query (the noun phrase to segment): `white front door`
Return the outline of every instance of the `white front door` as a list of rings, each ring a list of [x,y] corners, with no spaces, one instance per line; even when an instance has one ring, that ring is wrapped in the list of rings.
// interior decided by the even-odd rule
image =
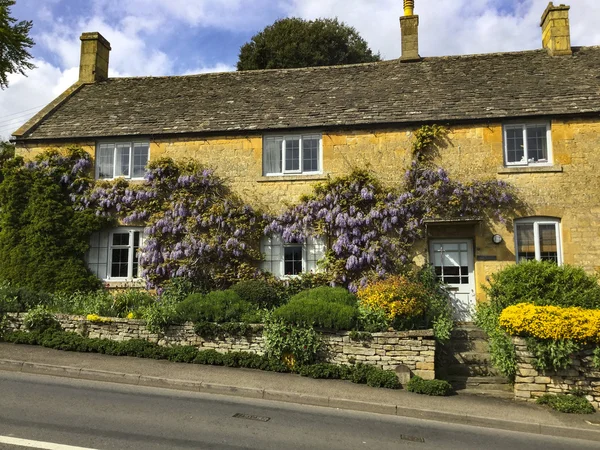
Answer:
[[[475,306],[475,290],[473,252],[472,241],[467,239],[447,239],[445,240],[434,240],[430,242],[430,261],[433,265],[438,278],[444,283],[451,296],[454,313],[454,320],[461,322],[471,322]]]

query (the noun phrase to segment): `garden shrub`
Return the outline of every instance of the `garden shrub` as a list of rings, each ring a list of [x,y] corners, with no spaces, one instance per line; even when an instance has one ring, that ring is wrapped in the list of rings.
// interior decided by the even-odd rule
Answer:
[[[7,313],[12,313],[25,312],[39,305],[49,306],[52,302],[52,297],[48,294],[40,292],[37,292],[27,288],[21,288],[13,286],[9,283],[4,283],[0,284],[0,315]]]
[[[598,347],[596,347],[593,351],[592,360],[592,364],[594,368],[600,370],[600,346]]]
[[[526,303],[520,303],[516,305],[509,306],[502,311],[499,318],[499,324],[508,334],[516,336],[527,336],[545,340],[574,340],[582,342],[600,342],[600,310],[587,310],[576,307],[565,308],[553,306],[537,306]]]
[[[451,332],[454,327],[453,310],[448,293],[445,291],[443,283],[439,280],[432,265],[427,265],[417,270],[414,278],[424,287],[423,296],[425,297],[427,305],[423,325],[424,328],[432,328],[436,339],[443,344],[451,338]]]
[[[264,324],[263,335],[265,339],[265,354],[270,358],[276,361],[284,361],[291,368],[303,365],[314,363],[317,358],[318,353],[322,347],[322,342],[318,333],[312,328],[308,328],[292,326],[282,320],[274,314],[271,316],[267,316]]]
[[[299,293],[290,299],[288,303],[281,306],[272,312],[275,317],[283,319],[286,323],[302,327],[314,327],[338,330],[350,330],[355,326],[358,312],[356,304],[356,297],[343,288],[320,287]]]
[[[142,289],[128,289],[115,293],[113,297],[112,311],[115,316],[124,318],[128,316],[128,314],[134,312],[151,305],[157,301],[157,297]]]
[[[43,331],[49,329],[60,329],[60,325],[52,313],[48,310],[46,306],[38,305],[28,311],[25,316],[23,322],[26,329],[29,330]]]
[[[528,350],[535,356],[532,364],[536,369],[544,371],[549,370],[557,371],[563,369],[567,369],[572,365],[571,356],[575,353],[581,350],[581,344],[572,340],[542,340],[534,338],[528,338],[526,341]]]
[[[240,298],[254,305],[259,308],[271,309],[279,305],[280,298],[276,289],[265,280],[257,279],[251,280],[241,281],[233,285],[231,289],[238,294]]]
[[[600,309],[600,288],[597,277],[587,274],[582,268],[566,265],[559,266],[552,262],[536,261],[527,261],[514,265],[508,266],[502,270],[491,275],[490,285],[486,290],[490,302],[498,314],[506,307],[520,303],[529,303],[540,306],[578,307],[586,309]]]
[[[425,380],[418,376],[413,376],[406,385],[406,389],[410,392],[433,396],[449,396],[453,391],[452,386],[446,380]]]
[[[545,394],[536,400],[536,403],[549,406],[557,411],[565,413],[586,414],[590,414],[595,412],[594,408],[586,398],[580,396],[565,394],[559,394],[555,395],[551,394]]]
[[[426,290],[421,283],[409,280],[406,276],[392,276],[387,278],[368,283],[359,289],[357,293],[363,313],[364,320],[372,319],[368,312],[384,317],[387,323],[398,329],[405,329],[414,326],[414,319],[422,318],[427,309],[427,298],[424,294]]]
[[[79,315],[96,314],[100,316],[114,317],[115,315],[113,308],[113,297],[109,291],[102,289],[100,290],[83,292],[81,291],[76,291],[72,293],[60,293],[53,295],[52,310],[59,313]]]
[[[223,291],[213,291],[205,295],[201,294],[192,294],[183,302],[177,306],[180,318],[184,320],[189,320],[195,322],[203,321],[220,323],[231,322],[239,322],[245,320],[256,320],[256,308],[247,301],[243,300],[234,290],[225,290]]]
[[[47,151],[37,156],[33,161],[25,162],[23,158],[16,157],[2,163],[0,169],[2,181],[0,185],[0,281],[6,281],[18,287],[25,287],[50,293],[98,289],[102,282],[88,270],[84,261],[84,255],[89,246],[89,240],[91,233],[111,224],[113,220],[96,215],[91,209],[81,210],[74,209],[72,197],[80,195],[90,185],[89,172],[92,166],[90,155],[80,148],[69,148],[63,155],[56,151]]]
[[[163,332],[170,326],[176,324],[181,323],[181,319],[177,312],[176,307],[171,301],[161,301],[159,302],[155,302],[139,310],[142,320],[144,320],[147,328],[151,333],[158,333]]]

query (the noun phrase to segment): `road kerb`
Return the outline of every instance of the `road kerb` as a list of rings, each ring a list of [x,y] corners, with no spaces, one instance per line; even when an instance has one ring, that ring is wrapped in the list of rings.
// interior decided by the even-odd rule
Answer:
[[[260,388],[238,387],[237,386],[225,385],[214,383],[202,383],[200,390],[201,393],[235,396],[247,398],[262,399],[264,398],[264,390]]]
[[[264,400],[276,401],[280,401],[300,404],[307,405],[327,407],[329,406],[329,398],[324,396],[316,396],[308,394],[270,390],[264,390]]]
[[[17,372],[21,372],[22,370],[23,365],[23,361],[9,360],[0,360],[0,370],[7,371]]]
[[[78,378],[81,369],[73,367],[67,366],[62,366],[45,364],[28,362],[23,362],[22,370],[21,371],[25,373],[48,375],[71,378]]]
[[[140,375],[98,370],[91,369],[87,369],[81,368],[79,374],[78,378],[87,380],[96,381],[100,381],[113,382],[123,384],[138,385],[139,383]]]
[[[376,403],[330,397],[328,407],[366,412],[390,415],[396,415],[397,405]]]
[[[203,383],[189,380],[170,379],[159,377],[154,377],[150,376],[140,375],[139,378],[139,385],[142,386],[155,387],[188,391],[195,392],[199,392]]]

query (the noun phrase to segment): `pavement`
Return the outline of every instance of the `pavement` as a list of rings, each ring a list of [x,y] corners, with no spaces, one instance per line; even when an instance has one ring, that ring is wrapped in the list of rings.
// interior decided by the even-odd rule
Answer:
[[[460,393],[447,397],[431,397],[400,390],[379,389],[340,380],[316,380],[293,374],[284,374],[257,370],[175,363],[167,361],[60,351],[34,346],[0,343],[0,370],[142,386],[147,386],[301,404],[367,412],[514,431],[600,442],[600,414],[576,415],[559,413],[546,407],[530,403]]]

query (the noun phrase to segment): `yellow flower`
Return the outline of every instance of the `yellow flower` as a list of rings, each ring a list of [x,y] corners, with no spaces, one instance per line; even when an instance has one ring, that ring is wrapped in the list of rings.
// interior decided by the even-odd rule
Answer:
[[[426,303],[422,295],[424,288],[418,283],[413,282],[402,276],[394,276],[371,283],[364,287],[359,289],[357,293],[361,306],[373,310],[382,311],[389,320],[393,320],[397,317],[413,317],[421,315],[425,311]]]

